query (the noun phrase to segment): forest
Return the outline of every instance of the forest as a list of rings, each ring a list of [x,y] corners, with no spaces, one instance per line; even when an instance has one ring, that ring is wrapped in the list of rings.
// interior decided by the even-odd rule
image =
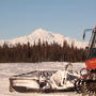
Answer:
[[[55,43],[51,44],[48,44],[48,42],[42,43],[41,42],[39,39],[38,44],[30,45],[29,41],[27,44],[20,45],[22,44],[17,44],[14,46],[9,47],[6,43],[2,46],[0,46],[0,61],[1,63],[16,62],[42,62],[47,61],[45,62],[52,61],[58,61],[63,62],[61,61],[74,62],[81,62],[85,60],[86,58],[86,53],[85,49],[81,48],[74,47],[74,42],[70,47],[67,42],[68,41],[64,41],[63,44],[63,46],[61,46]]]

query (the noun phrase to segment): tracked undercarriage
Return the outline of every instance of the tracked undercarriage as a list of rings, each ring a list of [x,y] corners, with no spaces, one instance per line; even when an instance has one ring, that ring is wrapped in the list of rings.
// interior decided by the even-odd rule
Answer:
[[[96,96],[96,70],[93,70],[90,72],[90,74],[88,74],[88,76],[85,76],[85,78],[80,78],[80,79],[76,80],[76,82],[75,82],[75,88],[76,88],[76,90],[78,93],[80,93],[85,96],[85,95],[89,95],[89,96]],[[85,79],[85,78],[87,78]]]

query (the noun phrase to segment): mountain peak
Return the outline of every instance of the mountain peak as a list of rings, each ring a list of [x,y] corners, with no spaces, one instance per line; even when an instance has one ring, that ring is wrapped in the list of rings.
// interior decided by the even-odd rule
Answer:
[[[35,30],[31,33],[34,34],[48,34],[48,33],[45,29],[41,28]]]
[[[42,28],[39,28],[34,31],[46,31],[46,30]]]

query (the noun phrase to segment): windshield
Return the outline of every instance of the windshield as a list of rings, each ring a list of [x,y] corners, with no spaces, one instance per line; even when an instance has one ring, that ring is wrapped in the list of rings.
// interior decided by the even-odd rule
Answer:
[[[90,51],[89,56],[87,57],[91,58],[95,58],[96,56],[96,48],[92,48]]]
[[[96,30],[93,30],[92,33],[91,39],[89,43],[89,56],[87,57],[92,58],[96,57]]]
[[[96,48],[96,32],[93,31],[92,34],[89,44],[89,48],[91,49],[92,48]]]

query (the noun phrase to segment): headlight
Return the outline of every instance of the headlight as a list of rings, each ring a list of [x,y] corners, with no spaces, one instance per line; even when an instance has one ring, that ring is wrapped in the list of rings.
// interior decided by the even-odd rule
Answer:
[[[89,71],[85,68],[84,68],[80,70],[80,75],[82,76],[90,74],[89,73]]]

